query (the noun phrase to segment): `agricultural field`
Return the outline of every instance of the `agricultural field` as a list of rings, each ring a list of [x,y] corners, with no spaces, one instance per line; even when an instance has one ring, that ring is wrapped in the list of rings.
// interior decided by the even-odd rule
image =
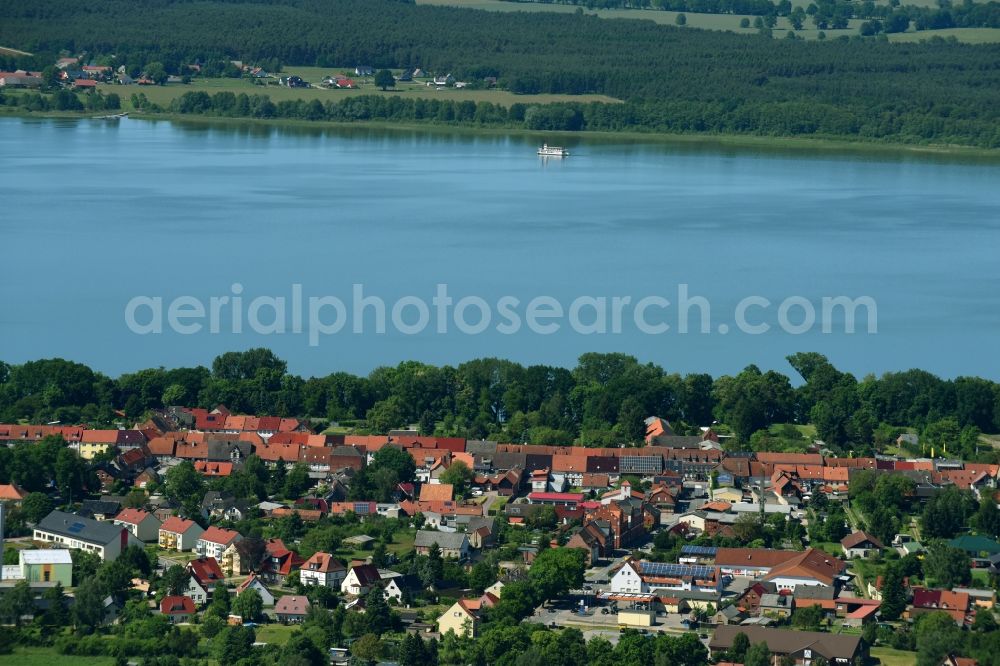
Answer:
[[[876,647],[871,649],[871,656],[878,659],[883,666],[915,666],[916,662],[916,653],[894,649],[886,647]]]
[[[542,104],[561,101],[614,103],[619,100],[603,95],[580,95],[552,94],[520,95],[497,89],[457,89],[453,88],[437,89],[421,83],[402,83],[394,90],[381,91],[369,78],[351,76],[359,87],[355,89],[328,89],[319,85],[324,77],[336,73],[348,73],[347,69],[304,67],[289,67],[282,75],[296,75],[313,84],[312,88],[290,88],[277,85],[274,78],[271,85],[259,85],[243,79],[193,79],[190,84],[169,84],[162,86],[121,86],[109,84],[100,86],[104,92],[117,92],[126,103],[133,93],[144,93],[149,100],[162,106],[168,106],[171,101],[187,92],[203,91],[209,94],[224,92],[255,94],[266,94],[276,103],[285,100],[305,100],[336,101],[345,97],[365,95],[380,95],[432,99],[449,99],[457,101],[492,102],[506,107],[515,103]]]
[[[21,666],[111,666],[115,663],[113,657],[99,656],[72,656],[58,654],[52,647],[19,647],[14,650],[13,654],[0,657],[0,661],[4,661]]]
[[[930,31],[918,31],[892,34],[888,36],[891,42],[916,42],[924,40],[929,40],[935,37],[945,38],[945,39],[953,37],[964,43],[976,44],[981,43],[1000,43],[1000,28],[953,28]]]
[[[33,54],[27,52],[12,48],[0,46],[0,56],[29,56]]]
[[[509,2],[502,0],[416,0],[418,5],[437,5],[505,12],[511,11],[572,13],[580,9],[583,13],[609,19],[633,19],[650,20],[658,24],[675,25],[678,12],[640,9],[607,9],[591,10],[571,5],[529,2]],[[952,37],[967,43],[985,43],[1000,42],[1000,29],[982,28],[956,28],[944,30],[900,33],[889,35],[890,41],[911,42],[938,36],[945,38]],[[685,12],[686,28],[729,31],[736,33],[751,34],[757,32],[752,26],[754,17],[725,14],[708,14]],[[857,35],[863,20],[851,19],[848,29],[839,30],[829,29],[823,31],[827,39]],[[817,39],[820,31],[809,20],[796,35],[807,40]],[[787,19],[781,16],[772,32],[773,38],[785,38],[791,27]],[[936,0],[906,0],[903,4],[936,7]],[[792,6],[808,7],[814,0],[792,0]],[[750,28],[740,28],[741,18],[748,18],[751,24]]]

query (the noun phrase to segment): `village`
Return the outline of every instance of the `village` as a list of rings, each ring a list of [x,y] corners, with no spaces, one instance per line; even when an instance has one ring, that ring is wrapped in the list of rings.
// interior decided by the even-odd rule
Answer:
[[[227,625],[295,627],[321,608],[362,615],[393,608],[402,632],[440,641],[449,635],[474,638],[508,586],[529,580],[535,561],[560,551],[575,553],[564,584],[530,611],[526,620],[616,642],[624,635],[695,634],[711,655],[727,661],[740,640],[766,644],[775,663],[867,663],[875,640],[888,644],[921,614],[944,611],[961,631],[993,626],[995,594],[990,577],[1000,569],[1000,545],[990,537],[967,533],[924,547],[918,519],[905,514],[893,534],[873,535],[858,488],[904,487],[913,517],[933,498],[959,491],[995,507],[998,466],[950,459],[848,458],[812,453],[725,452],[725,436],[706,426],[698,436],[678,436],[664,418],[646,418],[645,446],[622,448],[553,447],[422,436],[412,429],[378,435],[316,434],[300,419],[235,415],[221,405],[212,410],[176,407],[160,410],[131,429],[100,430],[54,425],[0,425],[0,440],[9,447],[56,442],[93,467],[100,488],[86,488],[87,499],[27,493],[15,485],[0,486],[9,529],[0,589],[6,594],[26,584],[36,605],[19,610],[28,618],[46,606],[46,590],[78,587],[78,552],[107,564],[134,550],[147,553],[156,566],[102,603],[101,624],[120,622],[129,598],[176,624],[196,623],[223,607]],[[232,480],[253,475],[282,483],[273,493],[234,493]],[[51,510],[13,535],[10,517],[41,504]],[[926,567],[951,555],[960,572],[954,581]],[[347,663],[348,647],[332,649],[330,659]],[[892,570],[893,591],[883,591]]]
[[[60,57],[53,65],[51,72],[26,70],[0,71],[0,88],[41,88],[47,85],[57,85],[81,92],[98,90],[98,86],[161,86],[171,84],[189,84],[200,79],[213,78],[244,79],[256,85],[302,89],[308,88],[351,89],[385,87],[429,88],[433,89],[477,87],[495,87],[498,79],[492,75],[474,83],[457,80],[451,73],[433,74],[418,67],[385,72],[392,76],[388,79],[378,79],[381,70],[362,64],[345,68],[294,68],[292,73],[271,72],[263,67],[236,60],[211,64],[194,62],[182,65],[173,72],[167,72],[161,63],[152,63],[143,68],[98,64],[84,55]],[[334,69],[333,73],[321,73]]]

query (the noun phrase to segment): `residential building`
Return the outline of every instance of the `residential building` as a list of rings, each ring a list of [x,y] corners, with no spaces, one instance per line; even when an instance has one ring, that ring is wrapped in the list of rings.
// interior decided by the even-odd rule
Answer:
[[[341,584],[347,576],[347,571],[343,564],[329,553],[317,552],[302,564],[299,572],[300,580],[303,585],[317,585],[335,589],[340,588]]]
[[[118,430],[84,430],[81,438],[77,446],[80,457],[86,460],[91,460],[99,454],[103,453],[116,445],[118,438]]]
[[[371,589],[379,584],[381,580],[381,576],[377,568],[371,564],[354,566],[350,569],[342,582],[340,587],[342,594],[357,596],[362,596],[368,593]]]
[[[436,543],[441,552],[441,557],[462,560],[468,557],[470,550],[468,535],[460,532],[440,532],[425,530],[420,530],[416,533],[414,545],[415,551],[419,554],[428,555],[432,547]]]
[[[232,544],[243,539],[239,532],[228,529],[211,526],[203,532],[196,542],[196,549],[200,556],[221,559],[226,549]]]
[[[200,557],[187,563],[187,567],[192,579],[198,583],[204,591],[207,598],[211,598],[213,592],[216,586],[225,581],[225,577],[219,562],[213,557]]]
[[[438,632],[443,636],[451,630],[457,636],[465,636],[476,637],[478,628],[480,605],[477,600],[462,599],[456,602],[439,617],[437,621]]]
[[[307,597],[298,595],[284,595],[277,600],[274,609],[275,615],[280,622],[285,623],[301,623],[306,617],[310,607],[310,603]]]
[[[856,531],[842,538],[841,544],[846,558],[850,559],[859,558],[866,558],[876,554],[885,547],[880,540],[864,531]]]
[[[0,484],[0,502],[6,502],[16,506],[19,506],[21,502],[27,494],[26,492],[15,484]]]
[[[798,666],[806,666],[822,656],[829,664],[846,666],[867,659],[867,646],[858,635],[786,630],[755,626],[719,625],[708,644],[712,654],[719,654],[731,648],[735,637],[741,633],[745,634],[752,644],[766,643],[776,663],[785,656]]]
[[[95,553],[105,561],[113,561],[129,545],[143,545],[124,527],[107,522],[101,522],[73,514],[55,510],[37,524],[33,532],[33,539],[50,544],[59,544],[71,549],[83,550]]]
[[[158,535],[161,524],[159,520],[152,514],[140,509],[130,508],[126,508],[119,513],[113,520],[114,525],[121,525],[127,528],[131,534],[141,541],[146,542],[154,542],[158,540]]]
[[[168,595],[163,598],[160,604],[160,610],[161,614],[167,617],[172,624],[177,623],[189,622],[196,611],[195,601],[189,597],[181,595]]]
[[[268,607],[274,606],[275,602],[275,598],[261,580],[256,574],[251,574],[248,578],[241,583],[236,589],[236,597],[248,590],[255,590],[261,598],[263,606]]]
[[[173,516],[162,522],[158,531],[158,544],[161,549],[169,550],[186,551],[195,549],[198,541],[206,530],[193,521]]]

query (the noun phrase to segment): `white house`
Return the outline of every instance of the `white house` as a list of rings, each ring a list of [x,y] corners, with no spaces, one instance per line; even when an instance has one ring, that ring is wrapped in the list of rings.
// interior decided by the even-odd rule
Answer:
[[[222,555],[230,545],[242,540],[242,536],[237,531],[211,526],[205,530],[196,542],[196,549],[199,555],[203,557],[212,557],[220,561],[222,560]]]
[[[66,548],[88,551],[97,554],[103,561],[114,561],[128,545],[143,545],[127,528],[107,522],[101,522],[66,512],[54,510],[37,524],[33,532],[33,539],[50,545],[57,544]]]
[[[340,587],[342,594],[348,595],[361,596],[365,594],[381,582],[381,575],[376,567],[371,564],[366,564],[352,567],[342,582]]]
[[[339,588],[347,576],[347,569],[329,553],[316,552],[300,568],[300,580],[303,585],[317,585],[332,588]]]
[[[188,582],[186,587],[182,592],[183,595],[189,597],[199,606],[204,605],[208,600],[208,593],[204,587],[193,576],[189,576]]]
[[[251,589],[256,590],[260,597],[264,606],[269,607],[275,605],[275,599],[273,595],[263,583],[255,574],[251,574],[247,579],[236,588],[236,595],[238,596],[244,592]]]

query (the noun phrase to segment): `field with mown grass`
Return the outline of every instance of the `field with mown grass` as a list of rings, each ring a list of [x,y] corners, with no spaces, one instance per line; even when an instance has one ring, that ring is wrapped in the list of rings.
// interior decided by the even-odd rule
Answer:
[[[205,92],[211,95],[220,92],[225,92],[268,95],[274,103],[286,100],[304,100],[337,101],[351,96],[374,95],[461,101],[490,102],[507,107],[515,103],[534,104],[543,104],[555,102],[596,102],[617,103],[616,99],[603,95],[584,95],[550,94],[520,95],[497,89],[483,89],[479,90],[450,88],[438,89],[419,83],[402,83],[394,90],[383,91],[374,85],[369,78],[367,82],[361,77],[349,76],[361,87],[354,89],[329,89],[317,86],[325,76],[349,72],[346,68],[289,67],[282,75],[296,75],[313,84],[313,88],[292,88],[276,85],[258,85],[243,79],[192,79],[190,84],[169,84],[162,86],[122,86],[102,83],[99,87],[104,93],[117,92],[126,104],[132,94],[143,93],[151,101],[164,107],[169,106],[170,102],[187,92]]]
[[[19,647],[14,650],[13,654],[7,655],[0,655],[0,662],[18,666],[111,666],[115,663],[112,657],[73,656],[60,654],[50,647]]]
[[[874,647],[870,652],[872,657],[880,660],[882,666],[915,666],[916,662],[916,653],[894,649],[886,647]]]
[[[516,11],[533,12],[545,11],[563,13],[573,13],[580,9],[586,14],[608,19],[631,19],[650,20],[658,24],[675,25],[678,12],[647,9],[605,9],[591,10],[566,4],[527,2],[507,2],[503,0],[416,0],[418,5],[436,5],[504,12]],[[729,31],[748,34],[758,32],[753,26],[754,16],[684,12],[686,19],[686,28]],[[1000,42],[1000,29],[980,28],[956,28],[944,30],[901,33],[890,35],[890,41],[918,41],[936,35],[943,37],[955,36],[959,41],[970,43]],[[857,35],[863,20],[851,19],[848,29],[837,30],[827,29],[823,31],[827,39]],[[802,29],[794,34],[807,40],[817,39],[820,32],[808,19]],[[771,34],[775,38],[785,38],[791,27],[787,19],[781,17]],[[904,5],[937,7],[937,0],[903,0]],[[814,0],[792,0],[792,6],[808,7]],[[741,18],[749,18],[751,28],[740,28]]]

